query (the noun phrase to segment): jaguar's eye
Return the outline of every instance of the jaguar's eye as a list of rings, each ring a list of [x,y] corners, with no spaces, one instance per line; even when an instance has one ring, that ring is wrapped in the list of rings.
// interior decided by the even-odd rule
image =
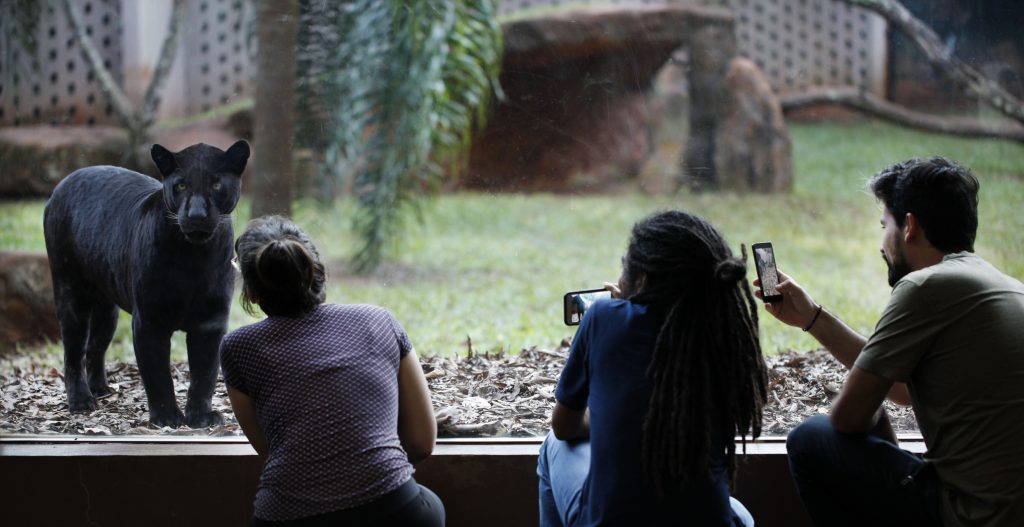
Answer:
[[[187,187],[186,183],[182,182],[178,182],[175,186],[176,189],[180,191],[184,191]]]
[[[221,189],[222,188],[222,184],[218,181],[219,182],[214,182],[212,185],[212,189],[215,191],[217,191]]]

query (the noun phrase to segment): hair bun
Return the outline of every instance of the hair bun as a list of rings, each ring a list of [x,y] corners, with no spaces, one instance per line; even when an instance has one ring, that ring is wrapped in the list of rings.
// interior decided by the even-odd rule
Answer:
[[[732,257],[721,261],[715,266],[714,275],[717,281],[730,285],[746,278],[746,264],[742,260]]]
[[[257,252],[255,260],[255,269],[259,280],[268,288],[280,291],[307,290],[312,284],[315,271],[314,267],[315,261],[301,241],[288,237],[269,240],[263,244]]]

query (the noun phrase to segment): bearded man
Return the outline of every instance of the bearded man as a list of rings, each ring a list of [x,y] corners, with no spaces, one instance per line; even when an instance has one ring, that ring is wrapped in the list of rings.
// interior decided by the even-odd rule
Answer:
[[[828,416],[814,416],[790,432],[787,441],[790,468],[802,500],[816,525],[890,525],[999,526],[1024,525],[1024,456],[1020,447],[1024,432],[1024,284],[1004,274],[973,253],[978,221],[978,180],[966,169],[942,157],[895,164],[876,174],[867,185],[883,206],[881,254],[887,265],[892,295],[871,336],[866,339],[818,304],[794,281],[780,272],[782,300],[766,305],[767,311],[782,322],[808,331],[851,371]],[[899,404],[912,404],[928,452],[919,457],[898,447],[881,406],[886,397]]]

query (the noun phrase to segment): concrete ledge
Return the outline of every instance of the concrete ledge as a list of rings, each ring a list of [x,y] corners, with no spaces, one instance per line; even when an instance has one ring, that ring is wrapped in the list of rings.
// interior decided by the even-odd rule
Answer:
[[[245,525],[248,520],[261,469],[258,458],[246,441],[235,438],[184,438],[0,437],[0,493],[6,504],[5,525],[102,526],[131,525],[166,526]],[[432,457],[417,466],[416,479],[436,492],[445,503],[449,526],[523,527],[537,525],[537,486],[535,470],[540,438],[518,439],[440,440]],[[789,477],[783,439],[771,438],[749,444],[740,460],[734,494],[753,512],[759,527],[809,525]],[[918,437],[903,437],[903,447],[919,453],[924,448]]]

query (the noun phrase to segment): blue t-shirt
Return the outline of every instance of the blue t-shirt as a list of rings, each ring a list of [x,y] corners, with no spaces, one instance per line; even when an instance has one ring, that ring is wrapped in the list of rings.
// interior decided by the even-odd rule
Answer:
[[[713,434],[712,471],[714,479],[705,483],[693,484],[659,501],[652,485],[644,475],[641,460],[642,426],[648,408],[652,385],[646,373],[664,315],[648,307],[625,300],[600,300],[587,311],[575,335],[566,364],[555,393],[558,402],[577,411],[589,407],[591,454],[590,470],[580,498],[580,514],[574,525],[646,525],[731,526],[733,520],[725,461],[726,433]]]

